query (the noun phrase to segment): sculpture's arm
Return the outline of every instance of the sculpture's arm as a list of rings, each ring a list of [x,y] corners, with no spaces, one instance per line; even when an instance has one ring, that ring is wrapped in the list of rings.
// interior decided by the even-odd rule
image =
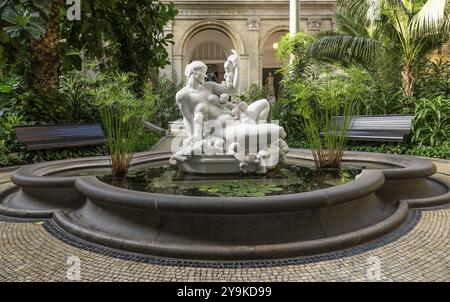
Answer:
[[[219,84],[215,82],[207,82],[202,85],[209,89],[213,93],[219,96],[222,94],[226,93],[231,96],[235,96],[240,93],[239,89],[240,77],[239,66],[239,62],[240,58],[238,54],[235,50],[232,50],[232,55],[228,59],[226,63],[231,62],[234,69],[232,73],[233,74],[233,78],[231,82],[231,85],[227,85]]]
[[[235,104],[231,102],[227,102],[225,105],[226,108],[230,110],[232,110],[236,108],[236,105]]]
[[[218,96],[222,95],[223,94],[236,95],[235,90],[233,89],[217,83],[215,82],[207,82],[202,85],[202,86],[206,88],[214,94]]]
[[[232,62],[235,69],[234,72],[233,84],[233,88],[236,94],[240,93],[239,92],[240,74],[239,68],[240,58],[240,57],[238,53],[234,50],[230,50],[232,51],[232,55],[227,60]]]
[[[239,93],[240,74],[239,69],[239,65],[236,65],[234,73],[233,86],[233,95],[238,95]]]
[[[185,98],[189,98],[181,91],[176,94],[176,101],[182,113],[184,125],[185,127],[186,133],[190,139],[193,135],[194,124],[193,115],[193,109],[189,102],[190,101]]]

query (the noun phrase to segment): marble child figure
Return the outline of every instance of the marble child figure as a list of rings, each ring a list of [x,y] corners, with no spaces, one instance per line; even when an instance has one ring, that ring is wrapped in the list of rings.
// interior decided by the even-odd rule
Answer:
[[[283,128],[275,124],[266,123],[270,112],[270,103],[267,99],[257,100],[249,105],[243,103],[235,104],[230,101],[230,96],[238,95],[239,69],[239,57],[236,52],[232,50],[232,54],[224,64],[226,72],[225,81],[220,84],[213,82],[204,82],[207,70],[207,66],[203,62],[195,61],[187,65],[185,73],[187,81],[186,86],[177,93],[176,101],[182,113],[185,132],[185,138],[180,149],[175,151],[171,159],[171,164],[177,164],[181,163],[185,166],[192,160],[205,155],[212,156],[211,165],[214,166],[214,157],[226,156],[238,161],[241,172],[249,172],[264,173],[275,167],[280,158],[285,158],[289,149],[283,139],[286,135]]]

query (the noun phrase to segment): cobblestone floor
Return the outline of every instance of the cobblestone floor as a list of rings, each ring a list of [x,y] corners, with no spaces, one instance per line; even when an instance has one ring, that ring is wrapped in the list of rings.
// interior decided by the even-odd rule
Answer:
[[[361,253],[335,259],[298,264],[251,268],[212,268],[159,265],[129,260],[125,260],[81,249],[65,243],[48,233],[41,222],[28,223],[6,222],[0,221],[0,281],[66,281],[73,278],[73,268],[79,258],[81,271],[80,277],[82,281],[370,281],[374,280],[389,281],[450,281],[450,207],[421,211],[420,219],[407,233],[393,241]],[[440,178],[450,181],[450,177],[440,174]],[[6,185],[0,183],[0,190]]]

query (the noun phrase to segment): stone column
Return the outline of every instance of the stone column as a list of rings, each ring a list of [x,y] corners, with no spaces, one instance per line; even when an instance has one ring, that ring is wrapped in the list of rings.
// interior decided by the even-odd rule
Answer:
[[[258,83],[259,81],[261,88],[264,84],[264,81],[262,73],[263,71],[263,53],[259,53],[258,62],[259,62],[258,77]]]
[[[251,18],[247,20],[248,27],[248,31],[245,43],[246,43],[246,49],[248,50],[249,62],[249,70],[248,81],[247,85],[240,87],[243,91],[248,85],[252,83],[259,82],[260,75],[259,77],[261,67],[259,59],[260,56],[259,51],[259,40],[260,26],[261,20],[258,18]]]
[[[249,84],[250,78],[249,69],[250,71],[249,60],[249,56],[244,54],[245,55],[241,55],[240,60],[239,66],[240,74],[240,88],[239,86],[240,91],[238,91],[238,94],[242,93],[248,86]]]
[[[299,23],[300,21],[300,0],[290,0],[290,34],[293,35],[301,30],[300,29]]]
[[[183,64],[182,59],[182,55],[175,55],[175,53],[172,57],[172,66],[173,74],[176,75],[177,79],[180,81],[184,81],[185,79],[184,73],[184,69],[182,65]]]
[[[168,64],[170,65],[167,65],[160,71],[162,75],[170,79],[172,78],[174,71],[173,67],[174,68],[172,64]],[[168,60],[173,63],[173,45],[174,44],[170,43],[166,46],[166,50],[168,54]],[[173,34],[173,23],[171,20],[164,28],[164,35]]]

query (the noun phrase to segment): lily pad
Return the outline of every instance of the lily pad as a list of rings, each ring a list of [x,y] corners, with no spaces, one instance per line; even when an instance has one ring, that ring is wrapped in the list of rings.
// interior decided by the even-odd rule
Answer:
[[[203,186],[199,188],[200,191],[212,195],[222,197],[260,197],[265,196],[271,193],[282,191],[283,189],[275,185],[269,185],[259,184],[255,182],[251,181],[242,181],[233,180],[227,181],[218,182],[211,186]]]

